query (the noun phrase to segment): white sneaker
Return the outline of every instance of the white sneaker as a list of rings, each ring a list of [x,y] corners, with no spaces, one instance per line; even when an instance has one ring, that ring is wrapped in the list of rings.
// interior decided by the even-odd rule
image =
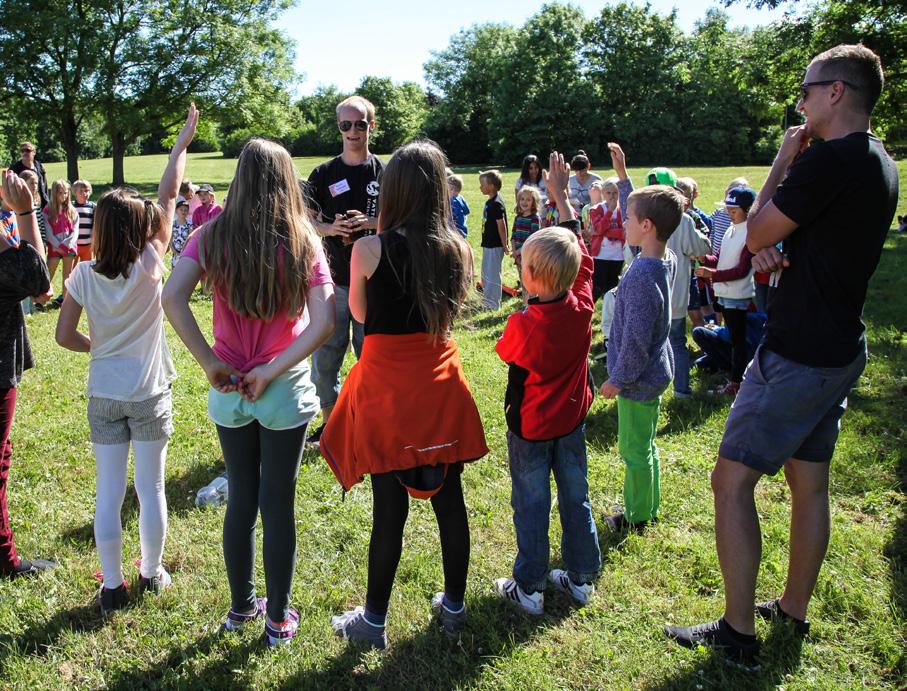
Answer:
[[[559,569],[554,569],[549,573],[549,578],[553,585],[559,590],[567,594],[580,605],[586,605],[594,593],[594,587],[591,583],[579,585],[573,582],[569,577],[567,571]]]
[[[538,616],[544,614],[544,593],[541,592],[529,594],[522,590],[513,578],[500,578],[495,580],[496,589],[500,597],[517,605],[527,613],[534,616]]]

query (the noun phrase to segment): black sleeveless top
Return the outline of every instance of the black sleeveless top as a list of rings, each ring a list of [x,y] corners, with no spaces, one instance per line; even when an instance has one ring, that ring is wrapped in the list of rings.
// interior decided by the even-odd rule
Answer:
[[[405,237],[396,231],[389,231],[378,235],[381,243],[381,255],[379,263],[373,274],[366,282],[366,294],[367,304],[364,331],[365,335],[376,334],[398,335],[427,332],[428,328],[416,302],[415,292],[412,288],[412,274],[411,263]]]

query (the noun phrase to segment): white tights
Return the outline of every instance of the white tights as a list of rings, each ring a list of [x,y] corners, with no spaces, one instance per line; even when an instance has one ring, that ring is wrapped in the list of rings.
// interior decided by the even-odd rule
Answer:
[[[97,486],[94,530],[96,543],[104,576],[104,587],[118,588],[123,582],[122,559],[122,527],[120,514],[126,491],[129,449],[129,443],[108,445],[93,444],[96,461]],[[167,525],[167,510],[164,489],[164,472],[168,439],[155,441],[133,441],[135,486],[139,501],[139,531],[141,547],[141,575],[146,578],[158,576],[162,568],[162,557]]]

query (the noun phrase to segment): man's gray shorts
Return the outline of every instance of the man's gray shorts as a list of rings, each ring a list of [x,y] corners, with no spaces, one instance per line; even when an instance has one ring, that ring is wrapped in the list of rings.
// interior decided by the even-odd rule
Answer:
[[[840,429],[840,422],[847,405],[847,395],[865,367],[867,359],[865,349],[848,366],[836,368],[817,368],[796,363],[773,352],[760,345],[746,370],[742,384],[728,416],[719,454],[724,459],[736,461],[765,474],[775,475],[790,458],[811,462],[826,463],[831,461]]]
[[[132,441],[156,441],[167,438],[173,434],[172,405],[171,391],[169,390],[146,400],[134,402],[95,397],[89,397],[88,416],[91,440],[95,444],[108,445],[128,443]]]

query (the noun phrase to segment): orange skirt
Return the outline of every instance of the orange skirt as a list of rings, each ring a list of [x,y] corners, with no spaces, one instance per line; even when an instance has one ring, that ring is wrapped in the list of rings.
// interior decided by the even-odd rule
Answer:
[[[345,491],[362,480],[364,475],[476,460],[488,452],[480,417],[464,375],[457,347],[453,340],[435,345],[426,333],[402,335],[371,334],[365,338],[360,359],[351,369],[320,439],[321,452]]]

